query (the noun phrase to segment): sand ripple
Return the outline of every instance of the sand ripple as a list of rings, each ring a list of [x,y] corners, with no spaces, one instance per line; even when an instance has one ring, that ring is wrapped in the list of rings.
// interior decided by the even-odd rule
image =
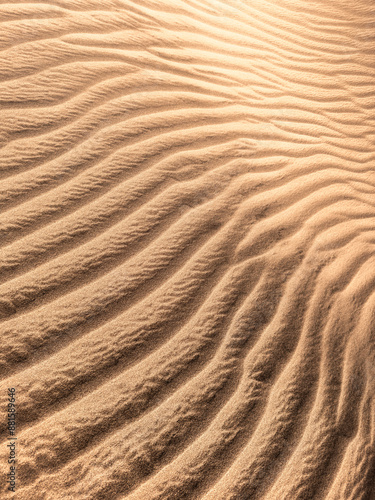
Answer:
[[[16,387],[18,436],[17,499],[246,500],[375,499],[375,151],[374,146],[375,72],[374,39],[375,6],[366,0],[333,0],[59,0],[0,3],[0,141],[2,148],[0,163],[0,318],[0,400],[5,407],[8,387]],[[8,471],[6,421],[2,418],[0,464],[3,477]],[[0,496],[7,499],[6,483],[2,480]]]

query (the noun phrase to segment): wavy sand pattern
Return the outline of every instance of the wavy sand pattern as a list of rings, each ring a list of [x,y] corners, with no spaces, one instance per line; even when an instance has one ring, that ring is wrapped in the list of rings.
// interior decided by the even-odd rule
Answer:
[[[375,57],[374,45],[375,4],[368,0],[65,0],[16,2],[0,2],[1,206],[0,222],[1,404],[5,408],[8,387],[16,386],[18,437],[17,500],[99,499],[160,500],[304,499],[353,500],[375,499]],[[7,474],[6,423],[2,417],[1,477]],[[8,499],[7,484],[2,480],[0,497]]]

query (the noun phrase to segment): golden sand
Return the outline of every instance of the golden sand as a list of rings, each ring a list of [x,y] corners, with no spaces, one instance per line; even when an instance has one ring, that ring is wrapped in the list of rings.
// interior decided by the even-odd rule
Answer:
[[[375,4],[368,0],[44,0],[0,2],[0,139],[2,148],[0,162],[0,332],[1,472],[0,497],[21,500],[186,500],[375,500]],[[6,410],[9,388],[16,388],[16,494],[8,491],[9,455]]]

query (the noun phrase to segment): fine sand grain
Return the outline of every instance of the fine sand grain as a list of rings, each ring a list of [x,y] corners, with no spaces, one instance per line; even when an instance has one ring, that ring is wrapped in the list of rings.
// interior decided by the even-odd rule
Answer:
[[[0,3],[0,210],[0,400],[1,406],[0,497],[21,500],[263,500],[374,500],[375,488],[375,4],[368,0],[16,0]],[[9,456],[6,404],[8,388],[16,388],[17,447],[16,494],[8,491]]]

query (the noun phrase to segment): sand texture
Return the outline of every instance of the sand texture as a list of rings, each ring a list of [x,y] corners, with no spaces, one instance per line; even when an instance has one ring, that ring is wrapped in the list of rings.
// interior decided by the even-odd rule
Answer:
[[[0,207],[0,400],[1,406],[0,497],[21,500],[311,500],[375,500],[375,2],[368,0],[10,0],[0,2]],[[9,492],[4,478],[9,471],[6,421],[7,389],[17,388],[17,493]]]

